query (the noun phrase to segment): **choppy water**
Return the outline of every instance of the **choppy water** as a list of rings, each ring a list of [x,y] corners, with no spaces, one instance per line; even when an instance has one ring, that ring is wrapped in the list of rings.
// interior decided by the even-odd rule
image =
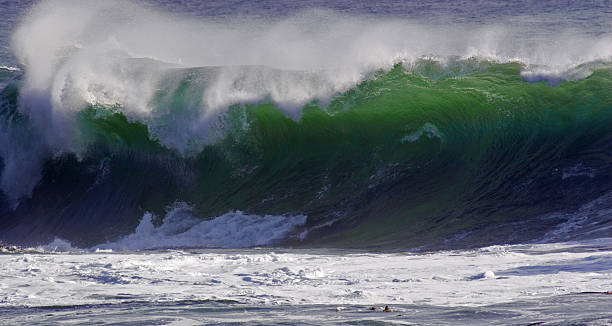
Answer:
[[[467,323],[477,325],[503,324],[606,325],[612,321],[612,315],[609,310],[612,294],[606,294],[611,288],[612,258],[609,239],[588,242],[488,247],[469,251],[445,251],[422,254],[408,253],[361,253],[352,251],[265,249],[237,250],[185,250],[130,252],[59,252],[35,250],[28,253],[0,255],[2,281],[0,303],[3,325],[63,323],[87,324],[94,321],[116,324],[200,325],[205,324],[297,324],[326,325],[371,323],[382,324],[454,325]],[[382,311],[387,304],[392,312]]]

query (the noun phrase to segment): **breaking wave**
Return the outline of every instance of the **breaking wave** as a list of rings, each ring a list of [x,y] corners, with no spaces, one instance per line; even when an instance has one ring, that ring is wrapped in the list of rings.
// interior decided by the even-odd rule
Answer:
[[[611,37],[574,34],[531,39],[511,27],[430,26],[405,20],[347,16],[317,9],[274,21],[202,21],[180,17],[122,1],[50,1],[37,3],[13,35],[13,49],[22,66],[18,69],[0,68],[2,122],[0,126],[2,237],[9,241],[42,243],[59,236],[82,248],[104,243],[110,248],[138,249],[173,246],[238,247],[274,244],[391,247],[419,246],[466,246],[545,239],[562,228],[571,213],[611,191],[612,116]],[[179,205],[167,213],[165,208],[176,202],[189,202],[189,208]]]

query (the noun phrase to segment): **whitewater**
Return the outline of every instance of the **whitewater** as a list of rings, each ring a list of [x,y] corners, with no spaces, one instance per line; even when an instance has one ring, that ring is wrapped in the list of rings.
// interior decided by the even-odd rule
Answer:
[[[194,325],[243,323],[250,324],[356,324],[377,322],[395,324],[452,325],[468,323],[477,325],[530,323],[604,325],[611,323],[609,294],[612,258],[609,250],[612,242],[608,239],[589,242],[537,245],[496,246],[467,251],[446,251],[422,254],[408,253],[362,253],[354,251],[265,249],[233,250],[181,250],[134,252],[114,252],[103,249],[66,253],[65,244],[57,243],[25,253],[0,256],[6,281],[1,286],[0,308],[3,316],[2,324],[88,323],[95,319],[110,323]],[[392,309],[391,313],[382,312],[386,304]]]
[[[0,325],[92,324],[97,323],[141,325],[263,324],[576,325],[612,325],[612,73],[612,6],[607,2],[456,1],[385,1],[373,3],[338,0],[287,2],[164,1],[10,0],[0,3]]]

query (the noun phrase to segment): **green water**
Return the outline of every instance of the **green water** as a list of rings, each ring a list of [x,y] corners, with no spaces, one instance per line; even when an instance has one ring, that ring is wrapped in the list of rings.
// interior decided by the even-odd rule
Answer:
[[[444,67],[435,62],[424,61],[408,69],[399,65],[388,71],[381,71],[355,87],[333,98],[326,107],[319,107],[317,100],[305,106],[298,120],[290,119],[271,103],[231,106],[218,122],[221,137],[201,150],[184,154],[162,146],[146,124],[126,119],[120,108],[93,107],[79,114],[79,138],[88,149],[84,158],[52,159],[46,165],[63,179],[72,173],[73,165],[92,166],[105,158],[110,158],[110,176],[105,182],[127,186],[132,197],[126,216],[134,215],[124,229],[134,227],[143,211],[152,211],[162,218],[166,206],[178,200],[189,202],[199,217],[212,218],[233,209],[260,214],[305,213],[310,234],[304,241],[290,240],[291,245],[367,247],[404,247],[438,243],[458,233],[489,229],[493,226],[530,220],[544,213],[575,208],[610,189],[612,155],[612,70],[602,67],[583,80],[564,82],[554,88],[543,82],[530,84],[520,78],[521,65],[517,63],[500,64],[468,61]],[[152,104],[170,120],[173,113],[197,108],[191,74],[175,88],[162,90]],[[497,231],[480,234],[473,244],[496,242],[496,237],[512,237],[512,232]],[[540,229],[522,233],[522,238],[538,237]],[[53,185],[43,183],[38,189],[53,189]],[[330,227],[314,227],[332,222]]]

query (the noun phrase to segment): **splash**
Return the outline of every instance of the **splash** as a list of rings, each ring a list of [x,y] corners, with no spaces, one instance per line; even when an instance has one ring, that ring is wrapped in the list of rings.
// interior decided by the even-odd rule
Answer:
[[[203,221],[193,216],[191,207],[187,203],[179,202],[171,206],[161,225],[156,228],[151,221],[156,217],[149,213],[145,214],[134,233],[125,237],[118,241],[100,245],[94,247],[100,249],[127,250],[177,248],[241,248],[271,245],[284,238],[295,228],[302,225],[306,222],[306,216],[302,215],[284,216],[260,216],[246,214],[240,211],[232,211],[210,220]]]

